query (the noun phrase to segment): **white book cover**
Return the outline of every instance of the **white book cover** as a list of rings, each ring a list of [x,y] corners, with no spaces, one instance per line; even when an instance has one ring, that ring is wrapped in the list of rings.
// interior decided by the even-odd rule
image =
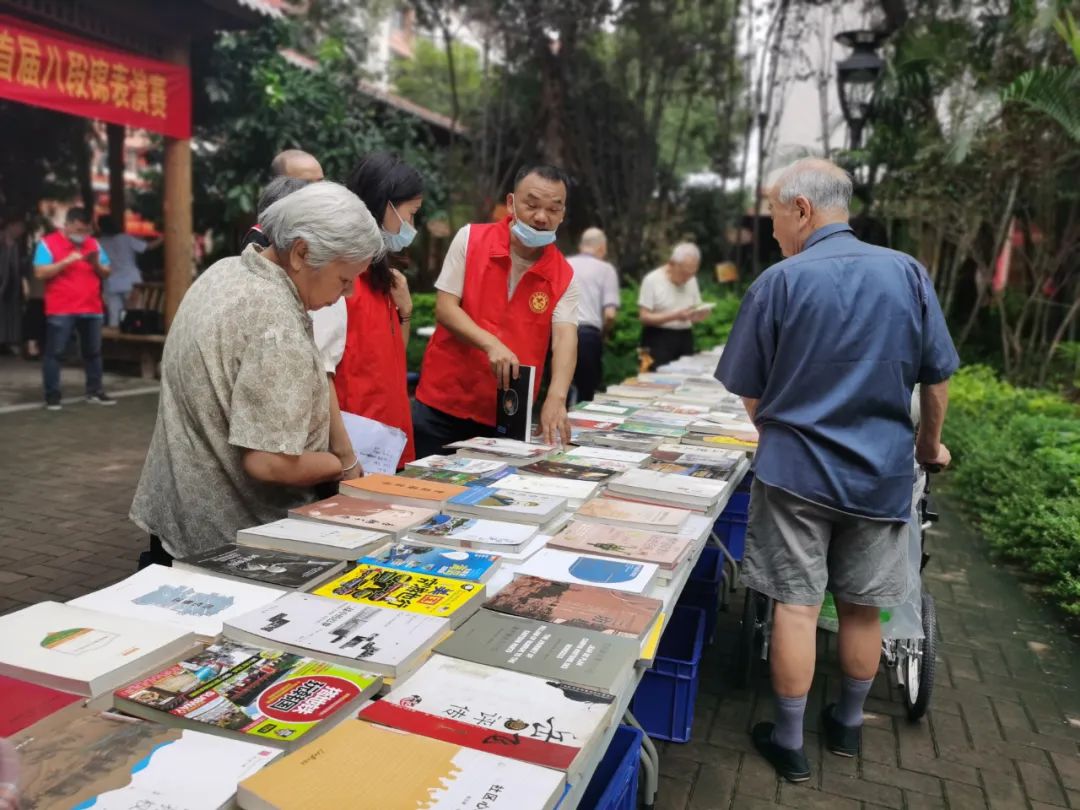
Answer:
[[[494,483],[494,488],[500,490],[507,490],[538,495],[544,495],[567,499],[573,507],[573,502],[582,502],[593,496],[601,485],[597,482],[583,481],[542,476],[528,476],[517,474],[513,474]]]
[[[688,510],[667,506],[659,506],[611,497],[600,497],[586,503],[574,515],[576,520],[592,521],[617,525],[627,525],[655,531],[675,533],[681,532],[690,514]]]
[[[352,660],[348,665],[382,674],[394,674],[394,670],[410,660],[420,649],[431,645],[449,629],[448,619],[352,603],[306,593],[290,592],[271,604],[227,620],[225,624],[225,635],[235,635],[236,630],[265,640],[265,646],[285,645],[300,648],[313,658],[329,655]]]
[[[524,545],[519,548],[498,548],[490,545],[484,552],[500,558],[503,563],[513,565],[528,559],[546,546],[551,537],[549,533],[535,535]],[[452,542],[439,537],[430,537],[423,540],[425,544],[451,549],[459,548]],[[504,568],[501,567],[491,579],[496,579]],[[490,585],[487,590],[490,594]]]
[[[616,425],[621,424],[628,419],[633,418],[623,414],[605,414],[599,417],[597,413],[584,411],[572,411],[567,415],[571,423],[584,423],[587,428],[598,422]]]
[[[556,581],[603,587],[640,594],[647,590],[654,582],[659,570],[657,565],[650,563],[642,563],[545,548],[518,567],[518,573]]]
[[[506,546],[519,547],[528,542],[537,534],[537,527],[533,525],[441,514],[410,532],[409,536],[425,540],[437,541],[449,544],[461,544],[465,545],[478,543],[490,546]]]
[[[220,635],[225,620],[260,607],[274,601],[282,594],[280,590],[157,565],[151,565],[114,585],[72,600],[68,604],[107,612],[147,621],[168,623],[208,639]]]
[[[706,479],[642,469],[636,469],[622,473],[611,481],[609,485],[614,490],[625,488],[676,496],[685,496],[707,500],[717,500],[729,486],[729,482],[724,480]]]
[[[492,460],[476,459],[456,455],[452,456],[433,455],[407,463],[406,467],[434,470],[482,476],[495,474],[507,468],[507,463]]]
[[[562,770],[570,769],[582,750],[606,730],[613,707],[612,696],[526,674],[436,654],[406,680],[395,686],[388,695],[360,711],[361,718],[399,729]]]
[[[480,516],[513,522],[530,523],[538,525],[546,522],[567,508],[567,502],[565,498],[505,489],[471,486],[464,492],[449,499],[445,506],[446,511]]]
[[[42,602],[0,617],[0,674],[91,697],[95,697],[120,686],[144,672],[181,655],[196,643],[194,635],[179,628],[142,620],[129,614],[115,614],[54,602]]]
[[[579,446],[568,449],[565,454],[568,457],[572,456],[579,459],[592,460],[615,461],[630,464],[639,465],[645,462],[651,456],[647,453],[621,450],[612,448]]]
[[[255,545],[256,538],[265,538],[273,540],[285,540],[312,545],[311,553],[318,553],[322,549],[331,549],[339,551],[359,551],[380,542],[385,542],[388,536],[384,533],[332,524],[291,518],[286,518],[274,522],[238,531],[238,543],[245,545]]]
[[[539,456],[554,450],[555,446],[526,442],[512,439],[477,437],[471,439],[455,442],[446,446],[458,449],[468,449],[477,451],[524,458],[529,458]]]
[[[634,409],[626,406],[620,406],[594,402],[587,402],[577,407],[579,411],[600,413],[625,416]]]
[[[257,772],[281,755],[283,751],[254,743],[185,730],[179,739],[156,746],[132,771],[131,781],[123,787],[102,793],[80,807],[95,810],[210,810],[233,807],[238,783]]]

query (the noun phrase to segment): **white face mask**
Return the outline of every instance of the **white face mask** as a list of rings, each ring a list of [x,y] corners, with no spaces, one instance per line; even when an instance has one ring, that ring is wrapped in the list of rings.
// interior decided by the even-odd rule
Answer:
[[[87,238],[85,234],[68,234],[68,237],[71,242],[76,245],[80,245],[84,243]]]

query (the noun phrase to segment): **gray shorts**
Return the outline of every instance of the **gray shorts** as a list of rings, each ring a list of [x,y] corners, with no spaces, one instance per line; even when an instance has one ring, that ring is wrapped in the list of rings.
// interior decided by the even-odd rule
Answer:
[[[746,545],[741,577],[747,586],[783,603],[797,605],[820,605],[828,589],[838,601],[876,607],[892,607],[903,603],[908,591],[908,527],[907,523],[873,520],[852,515],[813,503],[755,479],[752,485]]]

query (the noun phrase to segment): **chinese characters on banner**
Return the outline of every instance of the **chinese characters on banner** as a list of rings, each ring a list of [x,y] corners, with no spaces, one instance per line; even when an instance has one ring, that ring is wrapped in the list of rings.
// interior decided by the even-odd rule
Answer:
[[[110,49],[4,15],[0,15],[0,97],[31,105],[161,133],[176,138],[189,138],[191,133],[191,97],[189,72],[187,68]]]

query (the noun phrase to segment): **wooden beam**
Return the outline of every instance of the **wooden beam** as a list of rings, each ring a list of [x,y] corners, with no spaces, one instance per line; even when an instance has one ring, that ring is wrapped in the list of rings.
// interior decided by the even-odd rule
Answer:
[[[123,125],[107,124],[109,191],[109,205],[110,213],[117,227],[123,231],[126,206],[126,199],[124,178],[125,162],[124,144],[126,129]]]
[[[164,151],[164,207],[165,303],[165,327],[169,328],[184,295],[191,281],[193,269],[192,241],[193,237],[192,202],[192,168],[190,139],[178,139],[166,137]],[[190,44],[186,39],[171,47],[168,54],[169,61],[189,68]]]

